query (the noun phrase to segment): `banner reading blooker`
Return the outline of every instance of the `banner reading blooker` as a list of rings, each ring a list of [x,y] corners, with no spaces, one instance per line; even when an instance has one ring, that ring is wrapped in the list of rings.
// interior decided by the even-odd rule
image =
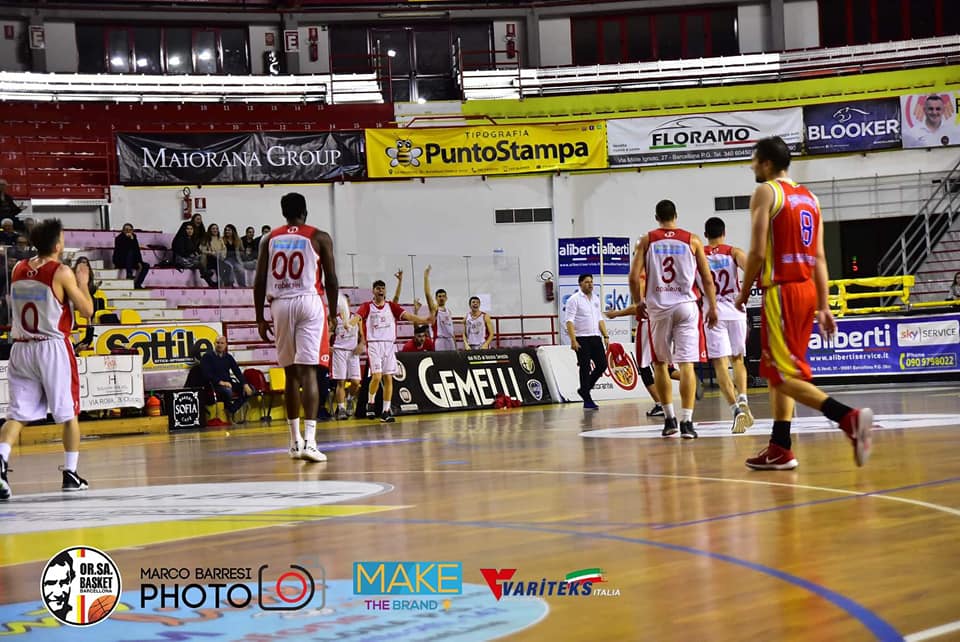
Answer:
[[[385,129],[366,130],[368,176],[372,178],[446,176],[474,176],[606,168],[606,135],[603,121],[561,125],[520,125],[473,127]]]
[[[772,136],[781,136],[793,153],[799,153],[803,134],[803,115],[801,108],[772,110],[608,120],[608,152],[611,167],[654,165],[729,161],[751,158],[753,146],[760,139]]]

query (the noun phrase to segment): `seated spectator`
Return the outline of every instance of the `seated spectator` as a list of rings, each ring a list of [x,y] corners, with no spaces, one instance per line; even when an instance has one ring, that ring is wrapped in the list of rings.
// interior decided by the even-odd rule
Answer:
[[[956,303],[960,303],[960,272],[956,272],[954,276],[953,281],[950,288],[950,298]]]
[[[219,286],[223,286],[228,282],[232,282],[232,267],[225,262],[226,252],[226,247],[220,235],[218,224],[211,223],[207,229],[205,237],[200,243],[199,250],[201,257],[201,269],[209,273],[217,273]]]
[[[18,218],[15,220],[14,225],[15,229],[18,228],[18,222],[22,227],[22,233],[26,235],[29,239],[36,222],[34,218],[28,217],[22,220]]]
[[[420,352],[435,351],[435,341],[428,336],[429,330],[428,325],[420,325],[415,327],[415,331],[413,339],[408,340],[402,347],[401,352]]]
[[[14,220],[10,218],[4,218],[0,223],[0,245],[11,246],[15,244],[18,236],[18,234],[14,229]]]
[[[219,336],[216,341],[214,351],[204,353],[200,360],[200,366],[206,383],[214,389],[217,400],[223,402],[231,423],[235,423],[234,418],[235,413],[245,404],[248,397],[254,394],[253,388],[248,384],[243,383],[243,375],[234,357],[227,352],[227,339],[223,336]]]
[[[230,268],[225,275],[225,281],[223,285],[226,287],[231,287],[235,285],[239,287],[246,287],[246,282],[244,268],[241,258],[242,245],[235,226],[231,224],[227,224],[224,228],[223,242],[226,248],[226,256],[224,261]]]
[[[94,312],[104,309],[104,302],[103,298],[94,296],[99,289],[102,282],[96,280],[94,271],[90,266],[89,260],[84,255],[77,258],[74,264],[74,270],[81,264],[86,264],[90,274],[90,278],[88,286],[90,295],[92,299],[94,307]],[[84,335],[81,339],[74,347],[76,353],[86,350],[94,349],[94,328],[92,317],[84,330]]]
[[[263,225],[261,228],[261,235],[255,239],[255,242],[259,253],[259,249],[262,240],[269,238],[271,231],[271,225]]]
[[[114,267],[126,271],[126,278],[134,278],[134,289],[142,289],[144,280],[149,270],[149,264],[145,263],[142,257],[139,240],[134,232],[133,224],[125,223],[120,234],[116,236],[112,260]]]
[[[173,263],[178,270],[191,269],[198,269],[203,280],[212,288],[216,285],[211,276],[211,271],[201,267],[201,257],[196,229],[192,221],[185,221],[180,227],[172,242]]]
[[[23,210],[22,209],[7,192],[8,184],[6,180],[0,177],[0,217],[9,217],[12,219]]]
[[[245,231],[245,235],[241,239],[242,248],[241,251],[241,259],[244,269],[249,270],[255,270],[258,257],[258,239],[254,237],[255,229],[253,226],[248,226]]]

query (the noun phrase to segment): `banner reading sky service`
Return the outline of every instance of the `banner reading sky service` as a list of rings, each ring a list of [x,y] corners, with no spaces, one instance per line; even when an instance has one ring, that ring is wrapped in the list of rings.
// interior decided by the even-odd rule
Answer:
[[[608,151],[610,167],[619,167],[729,161],[750,158],[754,144],[761,138],[780,135],[794,153],[799,153],[803,134],[803,110],[798,107],[773,110],[703,114],[610,120],[607,125]]]
[[[806,151],[811,154],[856,152],[898,147],[901,143],[900,99],[896,98],[875,100],[811,105],[803,108],[803,116],[806,134]]]
[[[343,178],[363,177],[365,172],[364,139],[361,132],[316,133],[253,132],[237,134],[117,134],[117,151],[120,183],[137,185],[190,184],[294,183],[328,181]]]
[[[938,89],[925,94],[901,96],[903,148],[923,148],[960,145],[960,94],[960,90]]]
[[[606,140],[604,123],[592,121],[565,125],[522,125],[442,128],[368,129],[366,135],[368,174],[372,178],[447,176],[474,176],[606,168]]]

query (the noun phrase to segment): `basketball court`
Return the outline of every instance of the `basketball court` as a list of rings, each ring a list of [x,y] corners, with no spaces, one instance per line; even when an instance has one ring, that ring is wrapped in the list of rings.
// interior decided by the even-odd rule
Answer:
[[[800,468],[789,472],[752,472],[742,464],[767,442],[769,409],[762,391],[750,395],[758,423],[744,435],[730,435],[722,400],[712,393],[697,408],[699,440],[660,439],[660,421],[645,418],[649,403],[607,402],[590,415],[574,404],[400,418],[393,426],[357,421],[322,424],[318,438],[330,461],[315,465],[287,459],[287,430],[281,421],[187,434],[108,438],[84,441],[79,470],[92,484],[85,493],[61,494],[59,443],[14,449],[10,479],[15,497],[0,509],[0,636],[13,640],[393,640],[892,640],[960,640],[960,608],[953,568],[960,557],[960,457],[954,447],[960,424],[960,386],[895,386],[834,388],[838,399],[872,407],[877,414],[874,455],[866,468],[857,469],[846,437],[803,409],[793,437]],[[80,545],[108,552],[120,570],[123,593],[114,614],[93,628],[67,628],[49,616],[39,595],[44,564],[63,548]],[[354,563],[376,561],[461,562],[463,591],[453,594],[391,596],[386,602],[355,594]],[[289,610],[258,607],[257,597],[243,609],[213,600],[214,569],[251,569],[221,584],[273,585]],[[591,595],[560,595],[565,578],[593,576]],[[317,593],[304,605],[307,582],[276,580],[293,566],[308,570]]]

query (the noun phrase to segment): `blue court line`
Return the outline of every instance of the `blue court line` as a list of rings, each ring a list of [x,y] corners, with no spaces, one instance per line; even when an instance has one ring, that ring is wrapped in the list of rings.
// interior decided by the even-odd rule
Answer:
[[[655,530],[662,530],[694,525],[777,511],[862,498],[874,495],[881,495],[919,488],[960,482],[960,477],[953,477],[944,479],[912,484],[893,488],[848,495],[785,505],[721,515],[695,520],[662,524],[651,526]]]
[[[440,465],[464,465],[470,463],[466,460],[447,460],[439,462]]]
[[[850,598],[810,581],[771,567],[723,554],[685,546],[656,541],[597,532],[588,532],[532,526],[522,526],[506,523],[486,521],[457,521],[424,519],[378,518],[355,516],[345,516],[337,519],[378,524],[415,524],[457,526],[530,531],[614,541],[655,547],[670,551],[690,554],[739,566],[778,579],[815,594],[848,613],[868,629],[880,642],[903,642],[904,638],[894,627],[879,616]]]

